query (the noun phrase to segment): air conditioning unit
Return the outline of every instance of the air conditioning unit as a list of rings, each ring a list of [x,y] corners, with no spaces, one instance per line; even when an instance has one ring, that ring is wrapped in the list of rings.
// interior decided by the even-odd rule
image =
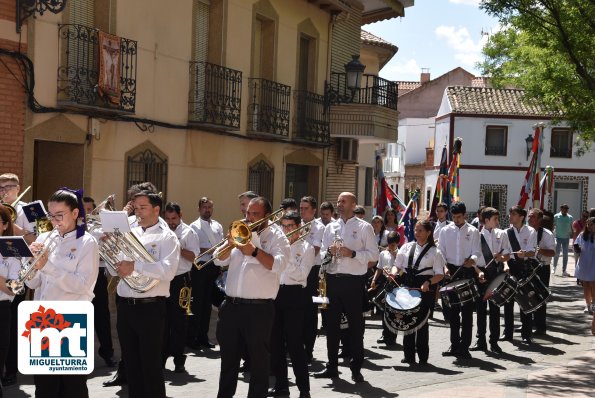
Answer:
[[[357,163],[358,153],[358,140],[350,138],[337,138],[338,151],[338,157],[337,161],[341,163]]]

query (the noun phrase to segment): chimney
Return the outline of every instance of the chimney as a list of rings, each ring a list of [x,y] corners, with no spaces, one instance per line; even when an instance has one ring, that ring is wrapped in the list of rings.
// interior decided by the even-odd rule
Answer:
[[[422,68],[422,70],[420,78],[420,83],[423,84],[424,84],[430,81],[430,75],[429,68]]]
[[[426,147],[428,148],[425,148],[426,152],[426,156],[425,165],[426,169],[432,169],[434,166],[434,148],[430,147]]]

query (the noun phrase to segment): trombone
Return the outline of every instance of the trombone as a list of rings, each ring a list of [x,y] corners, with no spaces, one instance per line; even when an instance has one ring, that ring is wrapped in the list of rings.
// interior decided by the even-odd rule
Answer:
[[[15,222],[18,216],[16,208],[19,202],[24,196],[31,188],[31,186],[28,186],[15,200],[15,201],[10,204],[6,203],[3,202],[4,196],[2,199],[1,204],[5,206],[8,209],[11,216],[12,222]]]
[[[290,244],[294,244],[306,238],[309,234],[311,230],[311,227],[312,221],[302,225],[296,229],[291,231],[286,234],[286,238],[289,239],[295,234],[299,234],[299,236],[295,242],[294,242]]]
[[[270,221],[273,222],[269,226],[280,221],[282,215],[278,215],[284,211],[284,209],[279,209],[263,218],[252,223],[248,223],[243,220],[238,220],[231,223],[226,237],[215,245],[209,249],[195,257],[193,264],[199,271],[227,251],[235,247],[239,247],[244,246],[250,242],[252,238],[252,232],[259,228]],[[220,249],[218,255],[205,263],[199,264],[199,260],[206,255],[214,252],[218,249]],[[228,237],[232,238],[233,243],[228,242]]]

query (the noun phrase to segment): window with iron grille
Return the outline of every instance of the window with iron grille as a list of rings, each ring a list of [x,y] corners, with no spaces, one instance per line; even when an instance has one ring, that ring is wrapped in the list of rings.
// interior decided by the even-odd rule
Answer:
[[[507,126],[486,126],[485,149],[485,155],[506,156],[507,152]]]
[[[550,153],[550,157],[572,158],[572,131],[569,129],[558,128],[554,128],[552,131]]]
[[[255,192],[259,195],[269,199],[272,203],[273,197],[274,168],[265,161],[261,160],[249,167],[248,176],[248,190]]]
[[[165,204],[165,194],[167,190],[168,160],[167,157],[163,157],[149,149],[145,149],[127,156],[127,187],[144,182],[151,182],[157,187],[157,191],[163,194],[162,198]]]

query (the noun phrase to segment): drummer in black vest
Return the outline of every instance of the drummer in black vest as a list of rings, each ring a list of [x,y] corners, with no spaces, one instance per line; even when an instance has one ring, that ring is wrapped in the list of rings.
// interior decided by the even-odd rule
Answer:
[[[420,289],[422,293],[422,311],[421,318],[425,319],[423,325],[416,331],[412,333],[404,332],[403,344],[404,348],[404,357],[400,362],[415,365],[415,355],[416,351],[419,358],[419,365],[427,364],[429,353],[429,330],[428,319],[430,310],[434,304],[435,292],[438,284],[444,277],[445,258],[435,245],[432,224],[429,220],[421,220],[416,223],[414,230],[415,242],[408,242],[399,250],[392,273],[403,270],[406,272],[399,278],[403,285],[415,289]]]
[[[528,218],[528,224],[536,230],[537,238],[537,247],[536,258],[541,264],[537,271],[537,274],[543,283],[549,287],[550,277],[550,266],[552,258],[555,254],[556,241],[552,232],[543,226],[543,213],[540,209],[534,208],[529,211]],[[546,321],[546,310],[547,304],[545,303],[535,311],[533,317],[533,321],[535,329],[534,335],[545,335],[547,330]]]
[[[480,241],[482,254],[478,258],[478,265],[484,274],[484,278],[478,281],[478,289],[481,297],[485,296],[488,285],[502,272],[508,272],[508,266],[505,262],[509,260],[510,246],[506,232],[498,228],[499,224],[499,214],[498,210],[492,207],[485,207],[480,215],[480,222],[483,226],[480,235]],[[476,344],[469,350],[474,351],[487,351],[486,335],[487,325],[487,310],[489,301],[489,323],[490,335],[489,339],[490,351],[501,355],[502,351],[498,344],[500,332],[500,308],[496,304],[489,300],[478,300],[476,303],[477,323]]]
[[[535,257],[535,249],[537,245],[537,235],[535,230],[524,223],[527,215],[527,211],[519,206],[512,206],[509,211],[510,222],[512,226],[506,230],[513,253],[508,262],[510,269],[510,274],[515,277],[520,281],[528,276],[526,260]],[[508,341],[512,341],[514,328],[514,301],[511,300],[504,305],[504,318],[505,322],[504,335],[501,340]],[[522,326],[521,335],[523,344],[530,344],[532,341],[532,314],[527,314],[521,310],[520,315]]]
[[[453,282],[462,279],[472,279],[478,274],[483,275],[476,264],[478,258],[481,254],[479,233],[477,229],[466,222],[466,205],[462,202],[456,202],[451,207],[452,223],[443,227],[438,238],[438,247],[444,256],[447,263],[447,273]],[[458,307],[449,308],[450,340],[451,344],[450,348],[442,353],[443,356],[454,356],[461,359],[471,359],[469,348],[471,344],[472,334],[473,311],[474,306],[471,302]]]

